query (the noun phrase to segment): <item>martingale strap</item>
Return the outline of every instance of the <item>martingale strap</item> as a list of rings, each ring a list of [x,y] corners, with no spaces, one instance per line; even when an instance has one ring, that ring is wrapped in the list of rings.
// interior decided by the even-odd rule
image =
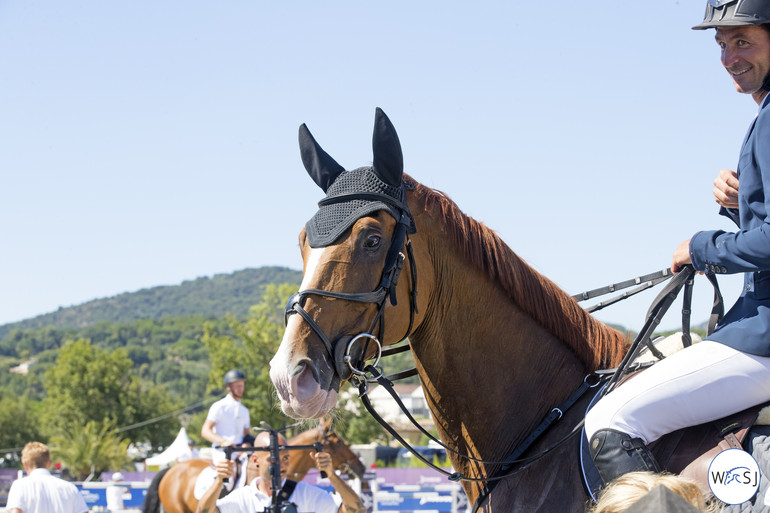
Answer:
[[[365,383],[359,384],[359,396],[363,404],[372,417],[380,423],[382,427],[416,457],[431,468],[446,476],[450,481],[466,481],[486,483],[485,490],[490,491],[494,487],[494,483],[518,471],[513,468],[516,464],[531,463],[538,460],[565,442],[578,432],[582,426],[582,422],[566,436],[536,455],[526,458],[520,457],[549,427],[562,418],[563,414],[573,406],[588,390],[597,386],[603,379],[598,373],[586,376],[580,386],[562,403],[551,411],[540,423],[514,450],[505,460],[499,461],[479,459],[458,452],[445,444],[431,434],[416,421],[398,396],[388,378],[371,365],[365,369],[375,375],[374,380],[388,392],[410,422],[424,435],[448,451],[466,460],[486,464],[497,464],[503,467],[491,476],[483,478],[472,478],[458,472],[451,473],[435,465],[412,447],[393,427],[378,414],[369,400]]]

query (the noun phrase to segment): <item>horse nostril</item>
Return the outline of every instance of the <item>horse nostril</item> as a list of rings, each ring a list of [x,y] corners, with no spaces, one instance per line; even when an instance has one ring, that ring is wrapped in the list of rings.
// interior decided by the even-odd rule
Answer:
[[[315,382],[320,384],[319,373],[318,369],[314,362],[308,359],[305,359],[298,363],[294,369],[292,373],[292,378],[296,377],[300,380],[306,380],[309,373],[312,378]]]
[[[320,388],[319,375],[316,365],[310,361],[303,361],[295,366],[291,374],[292,392],[299,401],[303,401],[308,399],[314,397]]]

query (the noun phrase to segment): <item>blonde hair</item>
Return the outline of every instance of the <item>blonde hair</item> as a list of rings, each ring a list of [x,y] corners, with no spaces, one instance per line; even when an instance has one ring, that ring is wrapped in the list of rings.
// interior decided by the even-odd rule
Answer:
[[[625,474],[612,481],[599,495],[598,503],[594,507],[589,509],[587,513],[619,513],[624,511],[657,486],[664,486],[680,496],[700,511],[710,513],[716,513],[722,509],[716,504],[711,504],[704,495],[696,482],[681,476],[666,473],[658,474],[647,471],[639,471]]]
[[[24,465],[27,465],[32,468],[46,468],[50,462],[50,453],[49,449],[45,444],[38,442],[29,442],[24,447],[21,454],[21,460]]]

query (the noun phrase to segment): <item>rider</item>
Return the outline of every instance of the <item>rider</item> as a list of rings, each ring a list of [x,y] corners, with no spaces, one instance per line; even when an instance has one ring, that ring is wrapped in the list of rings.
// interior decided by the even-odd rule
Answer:
[[[638,470],[658,471],[658,465],[646,445],[668,433],[684,427],[708,422],[770,400],[770,236],[770,108],[766,108],[770,81],[770,3],[766,0],[708,0],[705,17],[695,30],[715,28],[716,43],[720,46],[722,64],[733,79],[737,91],[752,96],[760,108],[741,149],[736,173],[723,169],[715,181],[714,193],[722,214],[735,221],[739,228],[735,233],[718,230],[698,232],[674,250],[672,268],[674,272],[691,263],[696,271],[717,274],[744,273],[744,286],[741,296],[713,333],[701,343],[693,345],[666,358],[601,399],[587,415],[585,424],[591,455],[605,483],[627,472]]]
[[[257,451],[250,455],[247,470],[247,486],[237,489],[222,499],[217,500],[223,479],[232,476],[232,462],[224,460],[216,464],[217,476],[214,486],[210,487],[199,501],[197,513],[208,512],[237,513],[260,513],[272,504],[271,456],[269,451]],[[330,455],[325,452],[318,452],[313,454],[318,470],[326,473],[332,485],[341,499],[341,505],[330,495],[320,488],[303,482],[298,482],[288,498],[289,502],[296,504],[298,512],[335,513],[339,511],[347,513],[365,513],[366,509],[357,493],[342,479],[335,473]],[[285,478],[289,465],[289,451],[285,450],[280,453],[280,472],[284,491],[288,482]],[[255,447],[268,447],[270,443],[270,433],[265,431],[259,434],[255,440]],[[281,445],[287,445],[286,439],[280,434],[277,439]]]
[[[241,402],[245,388],[245,375],[239,370],[234,369],[228,371],[223,378],[224,386],[228,391],[228,395],[212,404],[201,430],[201,436],[212,443],[214,454],[212,459],[216,462],[225,459],[224,447],[242,444],[245,437],[249,437],[250,417],[248,409]],[[233,458],[237,457],[239,453],[233,453]]]

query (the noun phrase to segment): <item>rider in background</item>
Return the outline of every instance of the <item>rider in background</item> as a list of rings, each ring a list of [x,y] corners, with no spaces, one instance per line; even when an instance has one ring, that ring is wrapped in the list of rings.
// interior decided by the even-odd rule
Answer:
[[[225,374],[223,382],[229,394],[212,404],[201,430],[201,436],[212,443],[212,448],[214,449],[213,460],[215,462],[225,459],[224,447],[243,444],[244,438],[249,436],[250,422],[249,410],[241,402],[245,388],[245,375],[239,370],[230,370]],[[237,457],[238,453],[234,453],[233,458]]]
[[[716,41],[721,49],[721,62],[731,77],[738,92],[751,95],[759,107],[758,115],[752,123],[740,151],[737,172],[722,170],[715,182],[715,198],[721,206],[720,212],[738,224],[737,232],[714,230],[698,232],[675,249],[672,266],[674,273],[690,263],[696,271],[717,274],[745,273],[742,294],[714,331],[706,340],[671,355],[604,397],[587,415],[585,424],[591,455],[605,483],[630,471],[645,470],[658,471],[658,465],[646,445],[668,433],[684,427],[712,421],[770,400],[770,223],[770,108],[766,108],[770,85],[770,3],[766,0],[709,0],[703,22],[692,28],[699,30],[714,28]]]
[[[216,464],[217,480],[201,498],[198,505],[197,513],[209,512],[236,513],[261,513],[272,504],[272,481],[270,471],[270,451],[255,451],[249,458],[247,469],[247,486],[238,489],[221,499],[217,500],[223,479],[231,477],[233,462],[223,460]],[[341,504],[321,488],[299,481],[287,500],[295,504],[299,513],[315,512],[320,513],[365,513],[366,509],[357,493],[340,477],[335,473],[331,456],[325,452],[318,452],[313,454],[318,470],[326,473],[331,483],[341,500]],[[286,474],[288,470],[290,458],[289,451],[285,450],[279,454],[282,489],[286,489]],[[262,432],[255,439],[254,447],[270,447],[270,432]],[[287,445],[286,439],[279,434],[279,444]]]

